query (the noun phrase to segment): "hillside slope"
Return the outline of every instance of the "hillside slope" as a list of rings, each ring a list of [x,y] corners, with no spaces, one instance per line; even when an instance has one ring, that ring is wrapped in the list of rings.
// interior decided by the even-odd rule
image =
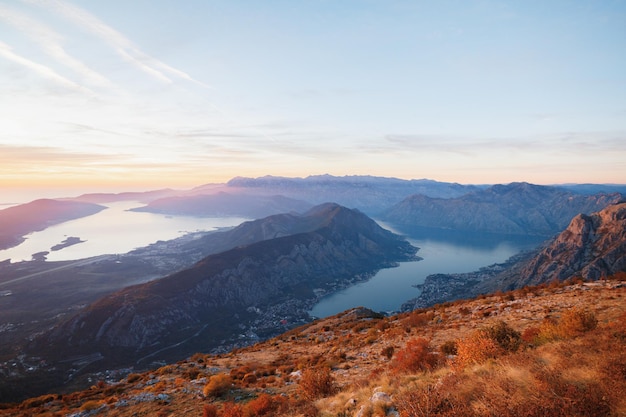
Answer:
[[[626,314],[624,304],[626,286],[617,280],[569,285],[530,287],[513,292],[444,305],[384,319],[360,307],[298,328],[273,339],[223,355],[196,354],[186,360],[141,374],[120,375],[114,372],[104,372],[92,376],[92,388],[74,393],[51,394],[27,400],[19,404],[0,404],[0,413],[7,416],[56,415],[164,416],[168,415],[219,416],[263,415],[298,416],[494,416],[620,416],[626,414]]]

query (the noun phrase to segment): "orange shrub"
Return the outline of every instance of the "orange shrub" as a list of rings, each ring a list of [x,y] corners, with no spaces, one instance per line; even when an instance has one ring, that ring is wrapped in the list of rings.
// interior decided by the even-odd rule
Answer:
[[[428,371],[434,369],[437,365],[439,361],[439,357],[433,351],[428,340],[423,338],[415,338],[408,341],[405,347],[397,352],[392,363],[392,367],[395,372],[409,372]]]
[[[415,328],[424,326],[430,322],[434,317],[434,313],[431,311],[423,312],[419,311],[415,311],[410,313],[405,321],[408,326]]]
[[[300,389],[304,397],[310,400],[329,396],[333,394],[336,390],[334,378],[332,376],[329,368],[308,368],[302,374],[299,384]]]
[[[584,309],[574,308],[563,313],[560,320],[545,320],[541,325],[535,341],[540,344],[556,340],[572,338],[580,335],[585,332],[596,329],[598,321],[594,313]]]
[[[520,333],[513,329],[506,323],[504,321],[500,321],[493,325],[484,329],[486,336],[493,340],[496,344],[506,351],[510,352],[514,352],[518,350],[521,344],[521,337]]]
[[[244,415],[242,407],[236,404],[230,402],[226,402],[225,404],[224,402],[223,408],[221,412],[221,416],[224,417],[244,417]]]
[[[594,313],[584,309],[576,308],[565,312],[564,312],[559,322],[559,327],[561,332],[564,337],[574,337],[582,333],[595,329],[598,323],[597,319]]]
[[[210,377],[209,382],[204,386],[203,392],[206,397],[216,397],[221,395],[225,393],[229,390],[232,385],[232,379],[230,376],[223,374],[218,374]]]
[[[257,416],[262,416],[267,414],[272,411],[272,404],[271,397],[267,394],[262,394],[262,395],[252,400],[246,404],[245,411],[245,415],[250,417]]]
[[[485,331],[477,330],[468,337],[457,342],[457,355],[452,366],[459,370],[464,368],[469,365],[482,363],[491,358],[495,358],[502,353],[502,348],[492,339],[487,335]]]
[[[529,343],[536,343],[537,337],[538,337],[540,333],[540,328],[538,327],[532,326],[527,328],[522,332],[521,337],[524,342]]]
[[[205,404],[203,408],[203,417],[218,417],[218,409],[215,405],[211,404]]]

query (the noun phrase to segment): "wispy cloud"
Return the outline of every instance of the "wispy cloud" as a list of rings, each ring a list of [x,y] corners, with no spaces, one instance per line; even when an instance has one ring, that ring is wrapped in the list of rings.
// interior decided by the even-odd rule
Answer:
[[[62,45],[62,36],[49,27],[35,20],[24,14],[4,6],[0,4],[0,19],[1,19],[13,26],[33,40],[41,47],[44,52],[53,58],[59,63],[68,67],[91,83],[102,87],[113,88],[115,87],[113,83],[101,74],[94,70],[78,59],[68,54]]]
[[[143,52],[122,34],[85,10],[65,2],[58,0],[22,0],[27,3],[41,5],[93,34],[101,39],[114,50],[124,59],[135,67],[161,82],[169,83],[173,82],[172,76],[209,88],[209,86],[193,78],[185,72],[172,67],[149,55]]]
[[[74,82],[62,76],[49,67],[26,58],[14,52],[10,46],[0,41],[0,55],[37,73],[43,77],[69,89],[88,94],[93,95],[96,94],[89,89]]]
[[[539,135],[520,138],[511,137],[493,138],[466,138],[450,136],[410,134],[394,134],[385,136],[385,141],[377,144],[377,150],[398,151],[423,151],[462,154],[467,155],[493,151],[557,152],[561,153],[578,152],[582,150],[590,152],[599,152],[622,151],[626,150],[626,132],[566,132],[552,135]]]

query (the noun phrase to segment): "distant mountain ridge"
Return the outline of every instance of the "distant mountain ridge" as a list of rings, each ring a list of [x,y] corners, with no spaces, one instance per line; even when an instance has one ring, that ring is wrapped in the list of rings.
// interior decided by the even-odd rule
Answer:
[[[474,232],[484,232],[505,234],[550,236],[563,230],[574,216],[580,213],[590,214],[623,199],[619,193],[590,195],[579,195],[556,187],[535,185],[523,182],[504,185],[495,185],[483,190],[475,191],[456,198],[445,199],[428,197],[420,194],[410,196],[381,215],[384,220],[397,225],[414,227],[416,226]]]
[[[317,207],[302,216],[305,232],[256,242],[207,257],[192,267],[164,278],[124,289],[97,301],[39,339],[32,348],[44,357],[61,360],[70,356],[89,356],[97,358],[99,366],[127,365],[149,359],[182,357],[199,349],[207,351],[231,339],[237,340],[240,333],[253,332],[269,335],[286,330],[281,322],[298,323],[316,297],[314,289],[339,285],[360,275],[368,276],[379,269],[391,266],[398,261],[415,259],[416,249],[400,237],[382,228],[362,213],[332,203]]]
[[[482,186],[443,182],[426,179],[419,179],[407,180],[395,178],[360,175],[344,176],[314,175],[302,178],[266,176],[257,178],[237,177],[227,182],[226,187],[243,191],[279,194],[292,198],[308,201],[314,204],[332,201],[350,208],[356,208],[370,215],[377,215],[394,203],[402,201],[408,195],[420,193],[434,197],[450,198],[460,196],[472,191],[480,190]]]
[[[257,219],[279,213],[294,212],[302,212],[310,209],[313,205],[304,201],[297,200],[279,195],[271,195],[267,196],[261,195],[237,194],[221,191],[213,194],[182,196],[160,198],[150,202],[146,206],[132,209],[131,211],[178,215],[218,217],[241,217]]]

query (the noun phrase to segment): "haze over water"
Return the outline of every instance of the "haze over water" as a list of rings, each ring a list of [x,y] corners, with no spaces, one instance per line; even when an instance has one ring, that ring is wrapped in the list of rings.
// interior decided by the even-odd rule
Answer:
[[[10,259],[14,262],[31,260],[33,254],[49,250],[47,261],[61,261],[81,259],[106,254],[119,254],[163,240],[173,239],[190,232],[215,230],[217,228],[235,226],[248,219],[235,217],[219,218],[207,218],[184,216],[166,216],[161,214],[127,211],[132,208],[142,206],[139,202],[124,202],[105,204],[108,208],[93,215],[62,223],[28,235],[23,243],[15,247],[0,251],[0,261]],[[85,241],[56,251],[50,251],[53,246],[61,243],[69,237],[77,237]]]

